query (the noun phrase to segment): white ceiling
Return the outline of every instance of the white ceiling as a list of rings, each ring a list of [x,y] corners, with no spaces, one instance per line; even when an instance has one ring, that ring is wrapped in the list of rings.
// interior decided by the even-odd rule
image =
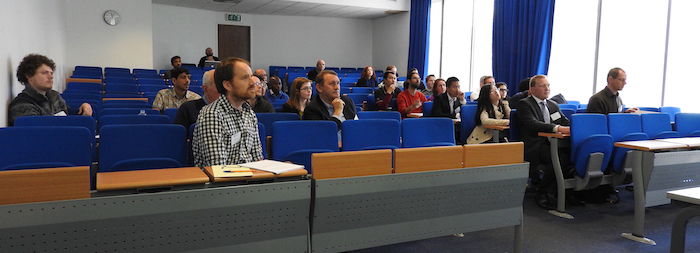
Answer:
[[[215,2],[212,0],[152,0],[152,3],[224,12],[275,15],[306,16],[337,17],[350,18],[373,19],[388,16],[387,11],[391,12],[400,11],[398,12],[408,11],[410,0],[340,0],[299,0],[295,1],[287,0],[236,0],[237,4]]]

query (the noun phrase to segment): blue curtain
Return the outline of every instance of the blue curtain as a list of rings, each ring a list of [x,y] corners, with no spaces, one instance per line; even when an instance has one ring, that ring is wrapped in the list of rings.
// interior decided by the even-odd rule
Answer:
[[[430,16],[431,0],[411,0],[410,19],[410,34],[409,45],[408,68],[406,73],[412,68],[417,68],[420,74],[424,76],[427,75],[428,65],[429,30],[430,24]]]
[[[493,28],[493,73],[496,80],[508,83],[510,96],[517,92],[517,86],[520,80],[539,74],[547,74],[551,48],[552,29],[555,0],[495,0]]]

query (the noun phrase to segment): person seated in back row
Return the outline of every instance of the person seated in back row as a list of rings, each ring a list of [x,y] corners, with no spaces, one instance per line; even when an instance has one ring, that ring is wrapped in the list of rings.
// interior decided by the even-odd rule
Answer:
[[[264,90],[264,85],[257,76],[250,77],[254,80],[255,92],[256,96],[247,100],[250,105],[255,113],[274,113],[275,111],[274,107],[271,103],[267,101],[263,95]]]
[[[297,77],[292,83],[290,90],[290,98],[282,107],[281,113],[282,112],[299,114],[300,118],[302,117],[305,109],[311,100],[312,92],[311,80],[303,77]]]
[[[398,109],[402,116],[402,119],[407,117],[410,113],[422,113],[422,107],[423,103],[427,101],[424,95],[417,90],[419,89],[421,80],[420,75],[416,72],[414,72],[409,75],[410,79],[406,83],[408,88],[399,94],[397,98],[397,103]]]
[[[434,117],[447,117],[453,119],[457,119],[457,115],[461,110],[461,106],[467,103],[464,92],[460,91],[460,86],[459,79],[455,77],[451,77],[447,79],[447,90],[446,92],[435,97],[434,102],[432,109],[431,116]]]
[[[18,67],[16,76],[19,82],[25,86],[24,90],[13,99],[8,108],[8,125],[13,126],[16,119],[22,116],[36,116],[45,115],[66,116],[69,110],[66,102],[57,91],[53,90],[53,72],[55,69],[55,63],[50,59],[44,55],[30,54],[23,58]],[[91,116],[92,114],[92,107],[87,103],[82,103],[77,114]]]
[[[373,89],[373,90],[376,89],[377,85],[377,80],[376,75],[371,66],[366,66],[363,71],[355,86],[356,87],[369,87]]]
[[[172,79],[173,88],[163,89],[158,92],[153,103],[153,109],[157,109],[162,113],[165,109],[174,108],[179,108],[184,103],[188,101],[200,99],[201,96],[189,90],[190,80],[191,76],[189,70],[185,68],[176,68],[172,70]]]
[[[374,93],[375,103],[379,110],[397,110],[397,108],[390,108],[391,102],[393,99],[397,99],[398,95],[402,92],[400,88],[396,87],[396,83],[397,79],[395,73],[391,72],[385,72],[383,78],[383,86],[375,90]]]
[[[196,123],[196,121],[200,111],[204,106],[209,104],[219,98],[220,95],[216,89],[214,81],[214,69],[208,71],[203,74],[203,79],[202,88],[204,96],[200,99],[188,101],[182,104],[179,108],[174,119],[174,123],[182,125],[188,130],[192,124]]]
[[[281,90],[281,81],[278,77],[274,76],[269,79],[271,80],[270,81],[268,87],[269,89],[265,94],[266,99],[270,102],[273,103],[279,100],[284,101],[288,100],[289,96],[282,91]]]
[[[493,138],[493,134],[492,130],[484,128],[484,125],[508,125],[510,122],[510,109],[506,103],[504,103],[499,92],[494,85],[485,85],[481,88],[478,100],[477,111],[474,119],[476,126],[470,135],[467,140],[467,144],[477,144],[485,142]]]

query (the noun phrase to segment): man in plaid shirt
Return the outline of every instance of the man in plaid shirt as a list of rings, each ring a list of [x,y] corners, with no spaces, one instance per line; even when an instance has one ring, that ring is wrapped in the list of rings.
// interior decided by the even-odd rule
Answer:
[[[227,165],[245,163],[263,159],[261,143],[259,139],[257,124],[257,119],[252,109],[246,100],[255,97],[255,83],[252,78],[252,71],[248,62],[239,58],[228,58],[220,63],[215,70],[214,77],[217,91],[221,94],[219,98],[203,108],[198,117],[192,140],[195,166],[202,167],[216,165]]]

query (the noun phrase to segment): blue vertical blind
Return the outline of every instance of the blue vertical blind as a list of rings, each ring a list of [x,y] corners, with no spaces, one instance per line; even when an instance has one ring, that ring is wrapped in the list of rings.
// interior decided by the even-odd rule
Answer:
[[[417,68],[421,75],[427,75],[428,65],[428,54],[430,27],[430,18],[431,0],[411,0],[410,19],[409,51],[407,75],[410,68]]]

